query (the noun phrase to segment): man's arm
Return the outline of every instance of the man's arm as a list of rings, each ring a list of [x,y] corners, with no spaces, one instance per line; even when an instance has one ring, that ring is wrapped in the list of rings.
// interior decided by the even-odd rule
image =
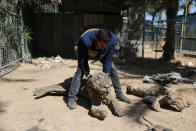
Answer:
[[[116,35],[112,33],[112,38],[110,42],[108,51],[109,51],[105,57],[101,60],[103,64],[103,72],[107,73],[108,74],[112,73],[111,72],[112,59],[114,51],[114,49],[116,45],[117,39]]]
[[[88,63],[88,53],[87,49],[90,48],[94,39],[94,33],[96,33],[91,31],[93,30],[90,30],[88,31],[83,34],[75,45],[75,46],[79,46],[78,47],[74,47],[74,52],[75,50],[76,55],[78,55],[78,65],[82,70],[83,73],[88,76],[90,71]],[[77,51],[78,49],[78,53]]]
[[[115,48],[112,48],[105,57],[101,60],[103,64],[103,72],[109,74],[111,73],[112,57],[113,57],[114,49]]]
[[[81,69],[84,74],[87,75],[88,75],[90,71],[89,72],[88,58],[88,54],[87,49],[84,44],[81,43],[81,44],[78,49],[78,65]]]

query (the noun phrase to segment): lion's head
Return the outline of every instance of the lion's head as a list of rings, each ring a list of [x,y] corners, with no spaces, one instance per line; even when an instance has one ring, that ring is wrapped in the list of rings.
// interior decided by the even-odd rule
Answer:
[[[91,76],[87,82],[86,86],[89,87],[93,88],[94,89],[100,93],[101,94],[105,93],[109,93],[111,90],[111,80],[110,78],[106,73],[102,72],[97,72],[95,73]]]

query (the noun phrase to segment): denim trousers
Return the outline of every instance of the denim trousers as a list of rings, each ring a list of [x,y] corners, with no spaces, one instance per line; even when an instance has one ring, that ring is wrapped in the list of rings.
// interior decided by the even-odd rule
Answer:
[[[84,74],[82,73],[81,68],[78,67],[75,73],[71,83],[70,89],[68,95],[68,100],[75,100],[77,99],[76,95],[77,95],[80,88],[81,82],[81,80]],[[116,96],[120,96],[122,93],[120,82],[118,74],[115,66],[113,62],[112,61],[111,70],[110,76],[112,81],[112,82],[116,95]]]

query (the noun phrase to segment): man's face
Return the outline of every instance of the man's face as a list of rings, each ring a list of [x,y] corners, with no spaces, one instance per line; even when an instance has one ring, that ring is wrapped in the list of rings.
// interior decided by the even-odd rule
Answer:
[[[107,46],[108,44],[105,43],[100,41],[97,41],[97,48],[101,49],[99,50],[104,50]]]

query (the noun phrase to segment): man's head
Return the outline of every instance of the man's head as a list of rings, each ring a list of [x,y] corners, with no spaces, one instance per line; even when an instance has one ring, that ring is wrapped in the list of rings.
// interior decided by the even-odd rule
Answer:
[[[101,50],[105,49],[109,44],[109,43],[111,39],[111,32],[105,29],[100,29],[98,32],[98,33],[95,38],[96,44],[98,49],[99,48]]]

